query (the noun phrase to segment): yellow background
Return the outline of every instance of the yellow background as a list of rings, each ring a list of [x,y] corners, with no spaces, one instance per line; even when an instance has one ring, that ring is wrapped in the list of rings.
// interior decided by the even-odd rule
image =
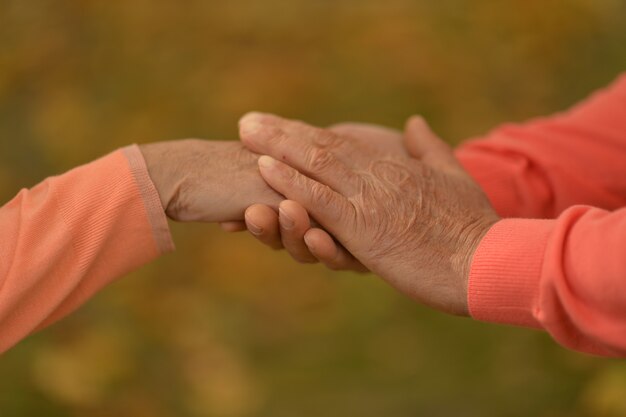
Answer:
[[[338,0],[188,1],[140,0],[112,1],[0,0],[0,197],[6,202],[20,189],[127,144],[178,138],[236,139],[236,120],[247,110],[269,111],[323,125],[346,120],[375,122],[399,128],[410,114],[421,113],[452,143],[483,133],[500,122],[517,121],[563,109],[610,81],[626,67],[626,3],[620,0],[412,1]],[[626,366],[623,362],[589,357],[562,349],[542,333],[444,316],[416,305],[371,276],[329,272],[320,267],[296,265],[284,254],[272,252],[245,235],[227,235],[214,226],[173,224],[178,251],[113,284],[68,319],[32,337],[0,357],[0,416],[234,417],[455,416],[626,416]]]

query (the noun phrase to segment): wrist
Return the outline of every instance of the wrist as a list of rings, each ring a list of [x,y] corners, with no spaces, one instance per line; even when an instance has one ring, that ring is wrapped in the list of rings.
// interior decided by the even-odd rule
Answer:
[[[149,175],[159,195],[162,207],[165,213],[168,214],[168,209],[172,204],[178,188],[176,169],[172,169],[171,162],[173,147],[171,142],[158,142],[147,144],[139,145],[139,148],[144,158]]]
[[[454,275],[458,284],[458,291],[456,303],[458,307],[456,314],[465,316],[469,316],[468,295],[469,278],[474,256],[482,240],[494,224],[498,222],[499,218],[494,215],[478,219],[465,227],[461,237],[459,240],[460,244],[453,262]]]

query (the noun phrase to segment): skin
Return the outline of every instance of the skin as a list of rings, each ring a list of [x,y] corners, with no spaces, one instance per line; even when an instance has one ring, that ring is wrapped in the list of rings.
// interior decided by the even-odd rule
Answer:
[[[285,249],[299,263],[314,263],[321,262],[331,270],[349,270],[357,272],[369,271],[325,231],[317,227],[304,208],[295,201],[286,200],[281,202],[279,212],[261,204],[256,204],[246,209],[245,222],[222,223],[224,230],[234,232],[247,230],[256,238],[266,245],[274,249]],[[415,158],[421,158],[426,151],[423,147],[421,138],[435,135],[425,123],[411,124],[412,128],[405,133],[378,125],[359,123],[341,123],[328,127],[332,132],[369,142],[377,142],[379,147],[387,147],[389,153],[407,154]],[[282,217],[288,217],[289,221],[284,221]],[[285,228],[284,224],[295,225]]]
[[[253,152],[266,155],[259,159],[260,172],[267,183],[278,192],[302,207],[297,207],[288,201],[281,203],[284,212],[291,211],[301,220],[305,210],[344,247],[347,254],[403,292],[429,306],[457,315],[467,315],[467,283],[472,256],[481,239],[498,218],[483,192],[457,162],[448,146],[431,132],[421,118],[414,117],[407,123],[407,136],[420,138],[410,144],[411,154],[419,155],[420,159],[413,158],[406,152],[386,152],[380,145],[352,136],[269,115],[251,113],[240,120],[240,135],[243,142]],[[334,252],[319,253],[333,247],[329,235],[318,227],[305,231],[297,230],[311,254],[320,254],[322,259],[341,256]],[[349,262],[345,259],[335,259],[338,265]],[[291,230],[298,225],[294,220]]]
[[[222,224],[223,228],[228,231],[239,231],[248,229],[252,235],[266,245],[274,249],[286,249],[296,262],[305,263],[313,263],[322,262],[331,270],[349,270],[366,273],[368,269],[322,229],[314,227],[317,223],[310,218],[306,210],[295,201],[287,200],[280,203],[278,212],[262,204],[255,204],[247,209],[245,215],[245,223],[228,225]],[[332,132],[352,138],[355,144],[362,143],[368,146],[374,146],[375,152],[370,156],[381,158],[390,155],[410,155],[409,150],[403,143],[403,135],[399,131],[376,125],[360,123],[340,123],[327,128]]]
[[[158,192],[165,212],[172,220],[184,222],[216,222],[243,221],[246,208],[255,203],[263,203],[268,209],[277,208],[283,197],[268,186],[259,174],[257,163],[259,156],[244,148],[240,142],[226,141],[210,141],[195,139],[186,139],[140,145],[150,176]]]

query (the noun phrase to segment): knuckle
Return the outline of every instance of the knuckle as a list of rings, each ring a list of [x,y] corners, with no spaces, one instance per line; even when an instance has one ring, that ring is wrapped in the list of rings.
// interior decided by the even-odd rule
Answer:
[[[335,132],[341,132],[345,130],[355,128],[353,127],[358,126],[358,124],[349,122],[338,122],[340,123],[335,123],[329,126],[328,127],[327,129],[332,131]]]
[[[281,174],[286,182],[292,186],[296,186],[301,185],[301,183],[303,179],[302,175],[300,173],[294,169],[290,167],[284,167]]]
[[[329,206],[333,204],[333,199],[332,190],[327,186],[323,184],[319,183],[314,183],[311,187],[311,196],[313,200],[322,206]]]
[[[342,143],[347,139],[354,139],[358,132],[363,129],[363,125],[358,123],[350,122],[344,122],[340,123],[334,124],[326,128],[335,135],[342,137]]]
[[[319,172],[327,170],[334,164],[335,160],[334,156],[331,153],[324,149],[317,148],[313,148],[310,152],[308,160],[308,164],[309,168],[312,172]]]
[[[284,130],[276,127],[269,127],[271,128],[267,128],[267,141],[270,143],[275,146],[284,142],[288,139],[286,134]]]
[[[339,147],[343,140],[338,134],[329,130],[319,130],[315,136],[313,140],[315,145],[321,148],[334,148]]]

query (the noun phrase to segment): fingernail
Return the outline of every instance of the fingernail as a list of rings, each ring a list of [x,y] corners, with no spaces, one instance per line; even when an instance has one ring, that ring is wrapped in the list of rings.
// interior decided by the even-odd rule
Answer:
[[[263,129],[263,125],[259,121],[255,120],[250,121],[241,123],[240,131],[241,135],[250,136],[254,136],[262,134]]]
[[[269,120],[261,113],[252,112],[247,114],[240,119],[240,131],[241,135],[246,137],[264,141],[277,136],[280,134],[280,129],[272,125],[270,120]]]
[[[259,236],[257,235],[261,235],[263,233],[263,229],[246,219],[246,222],[248,230],[253,234]]]
[[[309,250],[314,251],[315,249],[314,245],[312,244],[311,239],[306,233],[304,236],[305,245],[306,244],[309,249]]]
[[[281,225],[283,228],[288,230],[293,228],[295,224],[294,220],[286,214],[286,212],[281,208],[279,208],[279,221]]]
[[[262,124],[262,113],[256,112],[249,112],[242,117],[239,121],[239,124],[242,130],[249,131],[253,133],[254,128],[259,128]]]
[[[274,168],[276,164],[276,160],[270,156],[264,155],[260,157],[259,158],[258,163],[261,168],[270,169]]]
[[[245,114],[241,117],[240,122],[243,122],[254,119],[258,119],[262,117],[263,115],[263,113],[256,111],[252,111]]]

